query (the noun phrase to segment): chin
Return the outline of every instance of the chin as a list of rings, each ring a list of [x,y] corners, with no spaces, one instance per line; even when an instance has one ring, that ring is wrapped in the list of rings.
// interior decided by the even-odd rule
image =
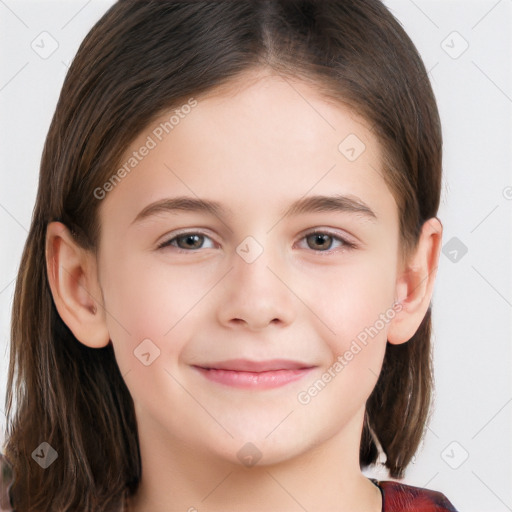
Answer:
[[[282,463],[297,457],[306,452],[309,448],[316,443],[306,440],[304,436],[298,437],[292,437],[288,435],[280,435],[276,432],[268,435],[271,430],[267,429],[256,429],[253,427],[249,433],[247,432],[243,435],[235,435],[235,439],[230,439],[221,450],[217,452],[218,456],[234,464],[251,468],[255,466],[260,467],[267,467]]]

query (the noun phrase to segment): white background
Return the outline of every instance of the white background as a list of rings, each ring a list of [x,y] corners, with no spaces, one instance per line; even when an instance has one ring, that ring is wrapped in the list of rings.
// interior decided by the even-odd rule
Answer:
[[[445,228],[444,245],[456,236],[457,260],[450,245],[441,258],[433,304],[434,311],[436,387],[435,411],[422,448],[404,478],[406,483],[432,488],[445,493],[460,512],[512,512],[512,442],[511,329],[512,291],[511,265],[512,157],[512,89],[511,64],[512,0],[389,0],[385,3],[402,23],[420,51],[430,75],[440,109],[444,134],[444,182],[440,217]],[[85,34],[113,2],[104,0],[65,0],[43,1],[0,0],[0,301],[0,428],[6,423],[3,413],[8,355],[10,313],[15,279],[34,204],[42,147],[67,68]],[[30,45],[44,46],[48,52],[54,39],[58,44],[56,51],[45,60]],[[461,244],[468,248],[462,256]]]

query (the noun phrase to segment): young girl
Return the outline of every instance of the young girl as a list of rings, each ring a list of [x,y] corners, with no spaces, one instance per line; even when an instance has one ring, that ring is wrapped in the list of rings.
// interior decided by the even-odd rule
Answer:
[[[352,512],[455,511],[449,501],[439,492],[364,477],[361,471],[383,456],[391,477],[401,479],[419,444],[428,418],[431,392],[430,305],[443,229],[437,217],[441,180],[441,130],[435,101],[423,62],[401,27],[379,0],[190,2],[119,0],[87,35],[67,75],[44,148],[37,202],[16,285],[7,401],[8,417],[5,476],[12,475],[8,499],[15,512],[55,511],[325,511]]]

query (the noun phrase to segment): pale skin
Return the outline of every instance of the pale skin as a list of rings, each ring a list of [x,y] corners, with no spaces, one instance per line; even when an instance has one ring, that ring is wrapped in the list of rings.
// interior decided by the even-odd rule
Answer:
[[[189,511],[228,512],[294,511],[379,512],[382,506],[380,491],[361,473],[358,456],[365,404],[380,371],[387,341],[396,344],[407,342],[421,324],[432,295],[443,229],[437,217],[425,222],[416,248],[402,259],[397,202],[381,175],[382,159],[378,141],[363,121],[343,106],[326,101],[311,85],[263,72],[240,87],[199,98],[197,106],[113,189],[100,204],[101,238],[96,254],[78,247],[65,226],[55,221],[47,226],[47,260],[50,285],[59,314],[80,342],[94,349],[112,343],[118,364],[135,403],[142,462],[142,477],[139,489],[130,504],[130,511]],[[304,377],[273,389],[243,389],[208,380],[195,366],[239,358],[254,361],[282,359],[305,362],[310,369]],[[324,374],[364,328],[372,325],[398,301],[402,308],[307,405],[296,398]],[[372,211],[321,211],[282,216],[292,202],[312,196],[339,194]],[[149,204],[178,196],[213,200],[234,213],[222,216],[203,211],[164,210],[134,220]],[[355,134],[367,147],[355,161],[349,161],[337,147],[348,134]],[[159,348],[161,354],[147,367],[133,353],[145,338]],[[141,133],[125,153],[127,157],[143,145],[158,123],[169,118],[168,113]],[[249,442],[262,457],[253,467],[244,464],[239,452]],[[236,248],[257,251],[256,240],[263,252],[249,263]],[[324,234],[324,240],[307,235],[314,229]],[[185,233],[199,236],[198,240],[174,237]]]

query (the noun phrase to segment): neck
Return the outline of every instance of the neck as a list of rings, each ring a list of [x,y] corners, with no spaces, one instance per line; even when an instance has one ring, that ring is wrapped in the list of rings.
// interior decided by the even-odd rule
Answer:
[[[153,512],[185,511],[232,512],[258,512],[276,510],[287,512],[306,510],[327,510],[339,512],[382,512],[382,499],[380,490],[361,473],[359,466],[359,444],[353,442],[353,433],[361,430],[362,417],[356,429],[350,427],[320,445],[312,447],[299,456],[275,464],[247,467],[212,454],[198,453],[192,447],[162,439],[156,442],[157,437],[149,436],[143,425],[139,429],[140,448],[142,460],[142,478],[136,495],[130,499],[128,512],[141,512],[149,510]]]

